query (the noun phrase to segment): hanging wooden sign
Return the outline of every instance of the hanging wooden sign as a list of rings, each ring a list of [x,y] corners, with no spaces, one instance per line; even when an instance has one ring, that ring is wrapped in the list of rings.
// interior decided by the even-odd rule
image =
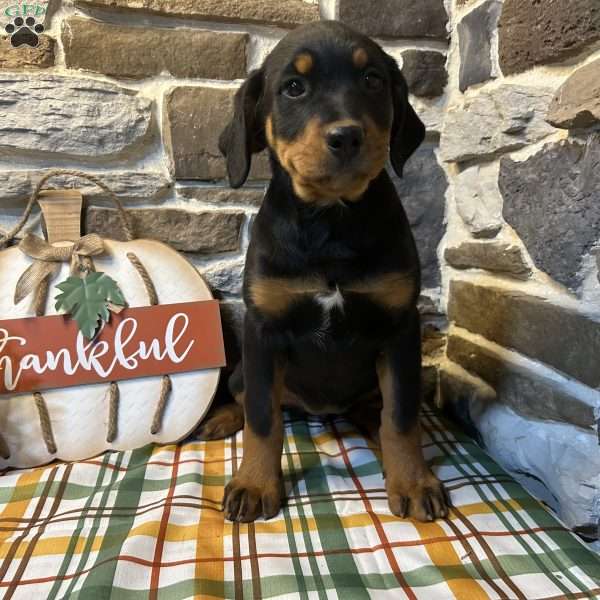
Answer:
[[[125,309],[112,317],[91,341],[81,333],[74,319],[62,315],[53,316],[0,320],[0,394],[26,392],[108,381],[113,381],[215,368],[226,365],[218,301],[210,300]]]

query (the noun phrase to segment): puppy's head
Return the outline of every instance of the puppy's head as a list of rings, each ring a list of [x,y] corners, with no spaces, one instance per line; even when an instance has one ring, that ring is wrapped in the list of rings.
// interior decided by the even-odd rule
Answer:
[[[383,169],[389,153],[393,169],[401,176],[404,164],[424,139],[425,127],[409,104],[407,85],[394,59],[388,55],[373,41],[338,22],[326,21],[298,28],[281,40],[259,69],[252,72],[235,97],[233,118],[220,137],[220,148],[226,159],[231,187],[240,187],[247,178],[252,155],[268,146],[281,166],[290,175],[296,195],[305,202],[324,202],[359,199],[370,183]]]

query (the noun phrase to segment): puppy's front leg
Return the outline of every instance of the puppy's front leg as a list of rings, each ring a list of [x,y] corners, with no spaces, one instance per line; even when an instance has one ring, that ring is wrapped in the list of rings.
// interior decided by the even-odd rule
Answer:
[[[233,521],[250,522],[261,516],[271,518],[279,512],[283,490],[281,470],[281,460],[283,441],[283,429],[281,409],[281,397],[283,386],[283,366],[277,362],[275,352],[259,339],[251,318],[247,316],[245,321],[243,354],[245,423],[243,437],[243,458],[240,468],[225,489],[223,507],[226,517]]]
[[[446,490],[430,470],[424,459],[421,443],[421,434],[419,422],[421,369],[421,353],[419,316],[416,310],[409,320],[407,332],[392,343],[378,360],[377,370],[383,402],[380,436],[389,506],[393,514],[403,517],[410,516],[422,521],[430,521],[439,517],[447,517],[449,500]]]

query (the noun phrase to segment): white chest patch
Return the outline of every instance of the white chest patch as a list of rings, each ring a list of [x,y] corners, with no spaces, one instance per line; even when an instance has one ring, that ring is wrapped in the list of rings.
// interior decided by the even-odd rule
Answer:
[[[314,331],[315,340],[320,344],[324,345],[329,333],[330,321],[330,313],[333,308],[337,307],[343,311],[344,299],[339,289],[336,286],[336,290],[328,293],[319,293],[315,295],[316,302],[322,307],[323,315],[323,319],[320,328]]]
[[[316,295],[315,298],[318,303],[322,306],[325,311],[329,312],[335,307],[342,309],[344,304],[344,299],[338,287],[336,287],[336,290],[326,294],[322,293]]]

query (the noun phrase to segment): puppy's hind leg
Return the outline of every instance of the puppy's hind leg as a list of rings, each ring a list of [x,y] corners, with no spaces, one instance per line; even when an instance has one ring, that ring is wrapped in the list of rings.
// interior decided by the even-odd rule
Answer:
[[[348,420],[356,427],[361,434],[372,441],[376,446],[380,446],[380,439],[379,435],[381,422],[381,415],[382,401],[379,389],[358,401],[345,415]]]
[[[244,420],[243,407],[236,402],[233,402],[211,409],[198,429],[196,436],[200,441],[208,441],[222,439],[233,435],[242,429],[244,425]]]
[[[243,391],[243,386],[242,363],[240,362],[231,376],[229,382],[229,389],[236,401],[212,407],[198,429],[196,436],[199,440],[208,441],[222,439],[233,435],[244,428]]]

